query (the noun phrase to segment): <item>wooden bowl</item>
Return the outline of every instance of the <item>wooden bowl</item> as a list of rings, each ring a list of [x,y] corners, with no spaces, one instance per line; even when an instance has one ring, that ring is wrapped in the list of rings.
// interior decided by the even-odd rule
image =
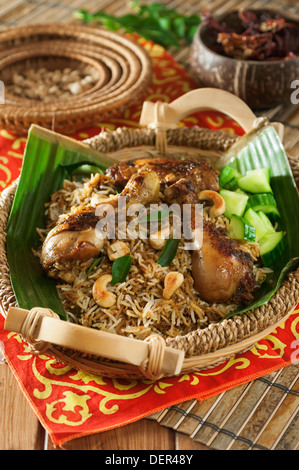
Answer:
[[[294,91],[291,86],[292,82],[299,78],[299,56],[289,59],[261,61],[236,59],[222,55],[211,50],[211,38],[207,25],[201,24],[195,34],[191,48],[190,59],[191,71],[200,86],[221,88],[234,94],[241,98],[249,106],[254,109],[260,109],[267,108],[286,103],[291,102],[291,95]],[[238,11],[230,11],[216,18],[220,22],[225,21],[229,26],[233,27],[241,23],[238,17]],[[258,15],[262,11],[272,13],[276,13],[272,10],[255,10],[249,9]],[[286,19],[297,25],[298,21],[288,18],[284,15],[280,15]]]

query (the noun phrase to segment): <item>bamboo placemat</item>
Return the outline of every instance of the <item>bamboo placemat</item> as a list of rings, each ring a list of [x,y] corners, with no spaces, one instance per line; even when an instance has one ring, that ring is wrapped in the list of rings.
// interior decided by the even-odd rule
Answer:
[[[159,413],[150,416],[149,419],[155,420],[161,425],[183,433],[198,442],[218,450],[295,450],[299,448],[298,436],[299,414],[299,376],[298,363],[248,383],[201,402],[193,400],[170,407]],[[33,0],[0,0],[0,29],[11,26],[48,22],[71,23],[76,22],[73,17],[73,11],[83,8],[93,12],[100,10],[119,15],[129,12],[127,2],[120,0],[53,0],[49,1]],[[298,106],[287,104],[263,112],[270,120],[282,122],[285,126],[284,146],[291,158],[299,158],[299,113]],[[299,7],[296,0],[281,1],[277,2],[266,0],[253,1],[247,0],[213,0],[208,3],[209,11],[219,14],[231,9],[272,7],[287,11],[289,15],[299,17]],[[164,3],[187,14],[198,13],[208,6],[205,0],[172,0]],[[188,70],[189,48],[185,47],[178,51],[169,49],[174,58]],[[140,3],[152,3],[152,0],[144,0]]]
[[[200,403],[196,399],[169,408],[150,417],[162,425],[183,433],[198,442],[216,450],[296,450],[298,446],[299,400],[299,373],[298,366],[293,365],[249,383],[232,389],[217,396],[208,399]]]

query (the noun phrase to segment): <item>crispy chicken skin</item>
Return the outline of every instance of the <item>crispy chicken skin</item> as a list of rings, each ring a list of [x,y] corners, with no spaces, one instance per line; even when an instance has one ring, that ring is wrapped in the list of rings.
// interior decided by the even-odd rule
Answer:
[[[56,263],[60,263],[64,261],[70,261],[75,259],[86,260],[97,256],[104,245],[104,243],[102,239],[96,237],[95,231],[92,227],[88,229],[80,231],[63,231],[54,235],[49,237],[42,247],[41,258],[42,265],[44,269],[48,269]]]
[[[41,261],[42,267],[46,270],[52,267],[55,263],[59,263],[76,259],[86,260],[98,255],[104,244],[102,240],[97,237],[94,229],[98,220],[95,214],[94,208],[86,207],[78,207],[77,210],[70,214],[61,222],[56,225],[48,234],[43,244],[41,252]]]
[[[185,178],[181,178],[171,185],[166,187],[164,193],[165,202],[171,204],[175,202],[178,204],[194,204],[198,202],[198,195],[195,190],[194,184],[189,180]]]
[[[207,221],[203,221],[203,241],[201,249],[192,251],[192,272],[195,288],[202,299],[210,303],[242,303],[248,301],[252,298],[252,292],[255,287],[255,277],[253,273],[253,262],[249,254],[243,251],[238,243],[228,237],[212,223]]]
[[[144,169],[137,173],[133,174],[130,178],[125,187],[120,194],[120,196],[126,197],[126,202],[127,206],[134,204],[143,204],[145,205],[158,199],[160,190],[160,181],[158,176],[155,172]]]
[[[141,170],[153,171],[157,174],[162,185],[175,183],[182,178],[186,178],[193,186],[196,192],[206,189],[210,189],[215,191],[219,191],[218,175],[218,171],[212,168],[207,162],[201,161],[196,162],[184,160],[177,160],[165,158],[155,158],[151,159],[143,159],[132,161],[123,162],[115,164],[106,170],[106,174],[113,178],[118,186],[123,187],[134,173],[138,172]]]
[[[41,252],[41,264],[44,270],[49,270],[56,262],[61,263],[75,259],[86,260],[98,255],[105,244],[103,238],[99,237],[95,228],[100,219],[96,214],[96,208],[92,206],[79,206],[69,214],[49,232],[43,244]],[[160,189],[160,184],[157,176],[154,172],[142,171],[139,173],[133,174],[126,186],[121,193],[113,197],[102,200],[101,204],[106,204],[111,205],[116,208],[120,196],[125,197],[127,206],[134,204],[146,204],[157,199]]]

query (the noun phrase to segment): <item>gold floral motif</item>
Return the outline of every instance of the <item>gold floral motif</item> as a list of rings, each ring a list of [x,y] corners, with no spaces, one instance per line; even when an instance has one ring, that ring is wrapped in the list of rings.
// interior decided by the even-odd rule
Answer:
[[[224,118],[220,116],[215,117],[217,118],[213,118],[209,116],[207,117],[206,118],[206,122],[213,127],[217,127],[220,128],[224,123]]]
[[[64,398],[58,399],[47,405],[46,410],[46,415],[49,420],[54,423],[67,425],[70,426],[77,426],[81,425],[89,419],[93,415],[89,412],[89,408],[87,402],[91,397],[88,395],[80,395],[75,393],[71,391],[64,391],[63,394]],[[55,412],[57,412],[57,404],[64,404],[57,418],[54,417]],[[71,415],[74,419],[69,419],[67,415]],[[79,415],[82,419],[77,419]]]
[[[170,387],[174,384],[165,382],[159,381],[155,383],[154,387],[154,391],[159,394],[164,394],[166,393],[165,389],[168,387]]]
[[[156,44],[146,43],[144,46],[148,51],[150,54],[152,58],[159,58],[164,56],[165,50],[162,46]]]
[[[226,132],[232,134],[230,135],[235,135],[235,132],[233,128],[229,127],[222,127],[221,130],[222,132]]]
[[[86,398],[91,396],[87,393],[95,394],[100,398],[99,405],[99,411],[106,415],[112,414],[118,411],[119,407],[116,403],[110,406],[112,401],[133,400],[147,394],[152,389],[158,393],[166,393],[162,390],[171,384],[156,383],[152,381],[146,386],[139,387],[143,381],[131,380],[121,382],[116,379],[111,380],[115,391],[105,389],[105,386],[110,389],[112,385],[105,381],[102,377],[80,371],[75,371],[70,367],[57,362],[54,358],[44,355],[35,356],[30,353],[27,344],[22,341],[19,335],[11,332],[8,336],[14,339],[23,345],[23,353],[18,355],[18,359],[24,361],[32,360],[32,372],[39,385],[44,386],[41,388],[36,386],[33,390],[34,397],[41,400],[46,400],[50,398],[54,387],[67,387],[68,391],[62,393],[66,398],[47,403],[47,414],[49,421],[67,424],[67,417],[57,418],[53,418],[53,414],[55,407],[58,403],[67,402],[65,410],[72,410],[72,399],[80,397],[78,405],[82,405],[82,392]],[[44,361],[44,368],[49,374],[44,374],[40,372],[37,363],[40,359]],[[84,419],[87,419],[88,413],[84,411]],[[88,400],[86,400],[86,406],[88,409]],[[131,393],[121,393],[130,391],[131,389]],[[80,395],[75,392],[76,389]],[[83,410],[86,409],[84,404]],[[65,375],[65,380],[62,379]],[[68,373],[73,371],[70,375]]]
[[[298,328],[299,323],[299,319],[298,312],[299,314],[299,309],[297,309],[293,311],[292,315],[294,315],[294,318],[291,324],[291,328],[290,326],[291,331],[296,339],[299,339],[299,326]]]
[[[268,359],[280,357],[283,357],[285,350],[285,349],[287,345],[280,340],[275,336],[271,335],[266,336],[267,343],[261,343],[257,342],[255,346],[252,349],[252,353],[255,355],[264,359]],[[276,353],[274,354],[266,353],[266,351],[276,351]],[[271,342],[273,346],[271,348]]]
[[[26,143],[26,139],[27,140],[25,137],[17,138],[6,130],[5,129],[1,129],[0,132],[0,136],[6,139],[14,141],[12,145],[12,149],[19,149],[22,143]]]
[[[10,170],[6,165],[8,164],[8,158],[4,156],[0,156],[0,161],[4,162],[2,163],[4,164],[0,164],[0,171],[1,171],[6,175],[5,180],[0,180],[0,186],[3,188],[5,188],[12,178],[12,174]]]
[[[88,384],[91,380],[92,381],[99,385],[105,385],[108,383],[106,382],[105,382],[101,376],[99,376],[91,374],[86,374],[85,372],[81,371],[74,371],[76,372],[72,375],[70,375],[70,378],[73,380],[78,380],[76,381],[82,380],[84,384]]]
[[[221,374],[232,367],[234,367],[237,369],[245,369],[250,366],[250,360],[245,357],[232,356],[230,359],[223,363],[222,367],[219,369],[215,367],[211,369],[203,370],[199,372],[195,372],[191,374],[186,374],[182,376],[179,380],[179,382],[186,380],[190,382],[190,385],[196,385],[199,383],[198,376],[215,376]]]
[[[186,374],[180,377],[179,382],[186,381],[190,381],[190,385],[197,385],[199,383],[199,379],[196,374],[197,373],[192,374]]]
[[[15,158],[22,159],[23,159],[23,154],[18,153],[13,151],[8,151],[7,154]]]
[[[257,342],[252,349],[252,353],[257,356],[263,359],[273,359],[284,356],[285,350],[288,345],[278,338],[278,334],[279,330],[284,330],[286,327],[286,322],[291,321],[290,329],[294,337],[295,338],[299,338],[299,333],[297,327],[299,323],[299,319],[298,312],[299,314],[299,309],[295,309],[290,315],[287,320],[281,323],[271,334],[267,335],[264,339],[266,341]],[[270,351],[275,351],[275,354],[270,354]]]

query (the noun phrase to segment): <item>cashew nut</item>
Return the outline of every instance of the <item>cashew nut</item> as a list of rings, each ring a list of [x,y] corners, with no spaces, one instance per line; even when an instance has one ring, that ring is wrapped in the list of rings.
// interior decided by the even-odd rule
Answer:
[[[184,278],[183,274],[175,271],[174,272],[170,272],[165,276],[164,283],[163,297],[168,300],[170,299],[173,294],[182,284],[184,280]]]
[[[157,233],[150,234],[149,239],[149,243],[152,248],[156,250],[161,250],[163,247],[165,243],[166,237],[169,236],[169,229],[168,227],[164,227],[156,232]]]
[[[210,209],[210,216],[211,218],[215,218],[221,215],[225,212],[225,202],[221,195],[217,192],[212,190],[204,190],[199,193],[198,198],[200,201],[205,200],[211,201],[213,204]]]
[[[98,305],[102,307],[108,308],[113,306],[116,302],[116,297],[114,293],[107,291],[107,284],[112,281],[112,276],[108,274],[104,275],[103,275],[96,280],[93,286],[93,296]]]
[[[130,254],[130,250],[124,242],[120,241],[116,241],[109,246],[107,250],[107,253],[110,260],[113,261],[120,257]]]

